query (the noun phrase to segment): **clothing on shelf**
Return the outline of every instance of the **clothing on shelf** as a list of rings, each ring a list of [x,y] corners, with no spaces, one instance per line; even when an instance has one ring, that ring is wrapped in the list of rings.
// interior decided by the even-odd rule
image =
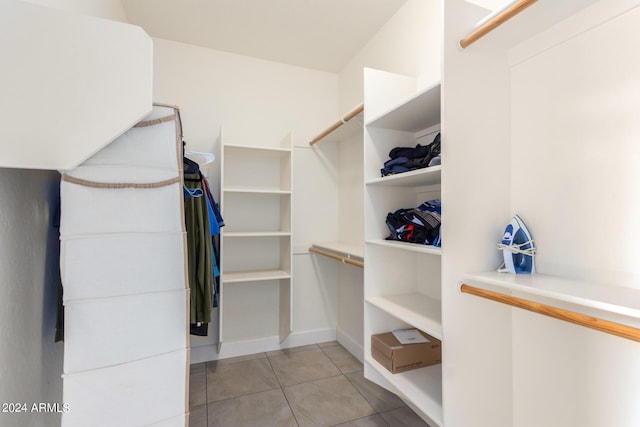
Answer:
[[[206,178],[201,174],[199,164],[184,156],[184,198],[185,219],[187,234],[187,250],[189,286],[191,291],[190,310],[191,335],[207,336],[208,332],[208,324],[211,320],[211,312],[213,308],[218,306],[218,294],[219,290],[218,281],[219,276],[217,243],[216,239],[224,222],[209,188]]]
[[[441,247],[441,202],[438,198],[424,202],[416,208],[406,209],[400,209],[387,215],[386,223],[390,233],[386,240],[393,240]]]
[[[441,137],[439,132],[432,142],[425,146],[418,144],[414,147],[396,147],[391,150],[389,154],[390,160],[384,163],[384,167],[381,170],[381,175],[384,176],[406,172],[440,164],[441,160]]]

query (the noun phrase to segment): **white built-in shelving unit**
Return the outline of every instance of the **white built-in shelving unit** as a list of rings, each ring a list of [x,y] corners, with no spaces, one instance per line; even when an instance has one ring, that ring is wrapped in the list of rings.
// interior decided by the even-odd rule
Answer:
[[[224,295],[234,291],[234,287],[250,283],[258,285],[276,281],[278,285],[278,311],[279,327],[278,333],[281,343],[292,331],[292,218],[291,214],[292,200],[292,134],[287,135],[278,146],[251,146],[226,143],[221,133],[219,144],[221,148],[221,211],[226,224],[221,233],[221,258],[219,347],[226,341],[235,339],[227,336],[226,314],[238,312]]]
[[[372,358],[371,351],[371,335],[407,327],[417,328],[442,340],[441,301],[441,249],[430,246],[385,240],[389,232],[385,222],[387,214],[401,208],[412,208],[427,200],[440,197],[442,165],[384,177],[380,177],[380,171],[392,148],[399,146],[414,146],[419,142],[424,145],[432,142],[440,129],[440,82],[418,91],[416,79],[367,68],[365,72],[365,141],[364,164],[365,202],[365,377],[399,395],[415,410],[433,426],[443,426],[441,365],[435,365],[394,375]]]

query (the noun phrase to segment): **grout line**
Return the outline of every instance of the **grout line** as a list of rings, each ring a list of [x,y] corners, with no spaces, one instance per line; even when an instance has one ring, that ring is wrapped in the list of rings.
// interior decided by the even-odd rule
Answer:
[[[219,359],[202,362],[207,364],[207,367],[212,366],[218,366],[231,365],[236,363],[247,362],[255,360],[259,360],[267,357],[266,352],[258,352],[260,353],[255,353],[248,355],[236,356],[229,358],[223,359]],[[236,358],[245,358],[243,359],[229,361],[229,360]],[[252,356],[260,355],[261,354],[262,356],[250,358]]]
[[[206,404],[214,404],[240,398],[270,391],[272,391],[280,389],[280,387],[273,387],[275,388],[270,388],[265,390],[261,390],[247,393],[240,395],[226,398],[214,401],[209,402]]]
[[[384,424],[385,426],[390,427],[390,426],[387,422],[380,414],[376,413],[377,414],[374,414],[362,417],[347,421],[345,423],[352,423],[356,421],[365,419],[370,417],[374,417],[376,416],[380,418]],[[341,425],[344,424],[344,423],[341,423],[330,426],[331,427],[336,427]]]
[[[325,351],[324,348],[320,347],[320,348],[325,356],[326,357],[327,357],[332,364],[336,367],[341,374],[342,375],[346,377],[345,373],[342,370]],[[328,348],[332,348],[336,346],[330,346],[332,347],[328,347]]]
[[[352,381],[348,378],[347,374],[342,371],[342,370],[331,358],[324,350],[321,346],[321,349],[325,355],[336,367],[341,373],[341,374],[349,383],[354,389],[364,400],[372,409],[375,413],[374,415],[379,415],[379,413],[376,409],[371,403],[360,391]],[[363,371],[357,371],[349,373],[350,374],[358,372],[364,372]],[[342,345],[338,343],[338,345],[344,349]],[[326,348],[332,348],[337,346],[331,346]],[[383,423],[387,424],[385,420],[383,418]],[[366,418],[365,416],[360,418]]]
[[[354,383],[355,382],[351,381],[347,375],[344,375],[345,377],[353,387],[373,409],[377,415],[381,414],[373,405],[367,398]],[[364,378],[364,371],[357,371],[353,373],[361,372],[363,373],[363,377],[366,381],[366,378]]]
[[[280,390],[285,399],[293,417],[296,424],[298,426],[300,425],[297,418],[292,406],[285,392],[284,393],[284,388],[273,367],[270,359],[268,355],[266,358],[278,383],[280,386]]]

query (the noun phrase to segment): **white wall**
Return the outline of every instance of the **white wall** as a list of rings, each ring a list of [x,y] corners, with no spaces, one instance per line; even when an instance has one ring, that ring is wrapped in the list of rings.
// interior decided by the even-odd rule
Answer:
[[[501,263],[495,247],[510,216],[517,213],[524,219],[537,246],[536,272],[609,285],[639,288],[638,247],[633,243],[640,237],[638,192],[637,139],[640,128],[635,115],[639,107],[640,45],[627,37],[640,23],[639,0],[604,0],[508,51],[485,38],[464,51],[456,47],[456,40],[486,13],[461,0],[446,1],[443,139],[444,229],[443,264],[443,366],[445,421],[448,426],[550,426],[637,426],[640,422],[637,402],[640,397],[640,346],[636,342],[459,293],[464,272],[491,271]]]
[[[294,151],[293,252],[305,252],[313,240],[336,240],[337,226],[338,185],[335,169],[337,151],[327,146],[314,153],[308,147],[308,141],[338,116],[338,82],[337,75],[154,38],[154,92],[156,101],[179,105],[181,112],[188,149],[218,153],[217,138],[222,125],[225,142],[261,146],[277,146],[289,131],[293,131]],[[294,255],[294,320],[294,335],[312,331],[335,331],[336,309],[335,274],[323,275],[316,272],[325,262],[313,263],[308,255]],[[261,304],[244,303],[254,308],[252,316],[272,321],[251,323],[256,327],[248,330],[239,326],[248,321],[243,311],[231,316],[229,309],[225,311],[225,340],[242,341],[278,335],[277,324],[269,313],[277,313],[277,299],[263,299]],[[218,356],[210,345],[217,341],[217,324],[212,324],[209,338],[192,337],[192,347],[202,347],[202,352],[192,352],[194,363],[204,354],[210,359]],[[214,167],[208,174],[213,189],[219,188],[219,171]],[[248,292],[247,298],[260,298]]]
[[[500,260],[496,245],[509,219],[510,195],[509,169],[502,166],[509,163],[509,76],[505,51],[480,43],[464,51],[457,47],[457,41],[472,25],[486,15],[486,10],[461,0],[444,1],[445,14],[444,50],[442,138],[443,167],[442,176],[443,223],[442,268],[443,386],[444,421],[447,426],[512,427],[512,376],[511,311],[508,307],[463,294],[458,290],[466,272],[491,271],[499,266]]]
[[[344,113],[363,101],[363,68],[367,67],[401,74],[418,78],[419,88],[427,87],[440,79],[441,69],[441,8],[439,0],[408,0],[405,4],[372,38],[339,73],[340,95],[340,112]]]
[[[339,157],[339,241],[363,245],[364,239],[364,176],[363,163],[364,155],[363,132],[361,128],[354,134],[338,143]],[[338,339],[344,347],[356,355],[360,360],[364,360],[364,282],[363,269],[355,266],[336,262],[338,270]],[[352,120],[362,120],[358,118]]]
[[[42,426],[46,427],[59,424],[60,414],[39,414],[30,412],[32,403],[62,403],[62,385],[63,343],[54,343],[55,325],[56,321],[59,254],[58,229],[53,226],[59,199],[58,189],[59,175],[54,172],[47,172],[11,169],[0,169],[0,274],[0,387],[0,402],[22,402],[28,405],[28,413],[12,414],[0,413],[0,425]]]
[[[128,21],[124,9],[120,0],[21,0],[28,2],[54,8],[61,9],[102,18],[124,22]]]
[[[551,45],[531,42],[540,52],[511,67],[511,211],[522,215],[538,247],[536,266],[538,272],[608,285],[640,288],[640,248],[636,243],[640,237],[640,203],[638,195],[640,147],[637,142],[640,128],[636,113],[640,110],[640,40],[627,37],[640,26],[640,10],[637,6],[620,15],[615,9],[621,5],[629,7],[631,2],[607,1],[595,5],[599,21],[587,25],[587,14],[575,15],[573,25],[580,23],[584,28],[554,39]],[[640,425],[640,412],[637,403],[640,398],[640,344],[635,342],[518,310],[513,311],[514,425],[521,427],[544,425],[549,427],[575,425],[590,427],[605,425],[628,427]]]

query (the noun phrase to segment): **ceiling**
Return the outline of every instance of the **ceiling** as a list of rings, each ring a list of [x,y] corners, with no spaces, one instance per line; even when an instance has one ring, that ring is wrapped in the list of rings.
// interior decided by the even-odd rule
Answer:
[[[331,72],[339,72],[350,60],[407,0],[121,0],[130,23],[141,26],[151,36],[229,52]]]

